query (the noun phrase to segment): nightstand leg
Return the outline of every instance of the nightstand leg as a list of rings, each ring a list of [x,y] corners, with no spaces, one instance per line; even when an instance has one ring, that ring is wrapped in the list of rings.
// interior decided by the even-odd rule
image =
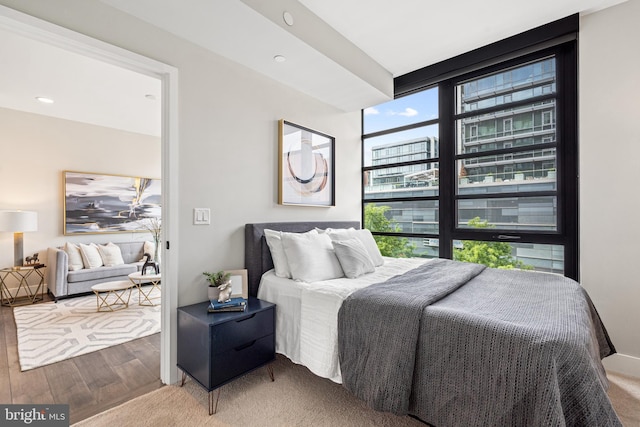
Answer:
[[[221,388],[219,388],[215,391],[216,395],[215,402],[213,401],[213,397],[212,393],[214,392],[209,392],[209,415],[214,415],[217,411],[218,402],[220,394]]]
[[[184,386],[186,378],[186,374],[183,370],[182,375],[180,387]]]
[[[274,375],[273,368],[271,364],[268,364],[266,367],[270,378],[273,383],[274,380]]]

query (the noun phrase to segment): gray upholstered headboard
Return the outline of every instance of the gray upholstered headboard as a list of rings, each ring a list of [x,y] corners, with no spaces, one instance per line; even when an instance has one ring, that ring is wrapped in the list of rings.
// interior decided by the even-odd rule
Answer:
[[[306,232],[316,227],[324,229],[327,228],[347,228],[352,227],[360,229],[360,221],[329,221],[327,222],[281,222],[267,223],[245,224],[245,267],[248,271],[249,293],[252,296],[256,296],[258,291],[260,280],[263,273],[273,268],[273,263],[270,251],[267,245],[264,235],[264,229],[270,229],[278,231],[293,232]]]

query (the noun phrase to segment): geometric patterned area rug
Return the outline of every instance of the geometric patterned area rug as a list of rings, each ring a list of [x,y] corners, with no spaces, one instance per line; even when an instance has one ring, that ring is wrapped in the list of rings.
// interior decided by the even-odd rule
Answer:
[[[156,289],[151,293],[151,297],[159,297],[154,300],[155,306],[139,306],[138,301],[138,290],[135,286],[132,290],[128,308],[112,312],[96,312],[97,303],[95,295],[64,299],[54,302],[41,303],[27,306],[14,307],[13,311],[17,329],[17,341],[21,372],[112,346],[160,332],[161,316],[159,301],[160,291]]]

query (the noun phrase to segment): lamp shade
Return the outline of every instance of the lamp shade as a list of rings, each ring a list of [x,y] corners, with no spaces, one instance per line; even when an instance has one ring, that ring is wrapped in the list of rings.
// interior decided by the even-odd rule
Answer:
[[[37,212],[31,211],[18,211],[20,210],[12,211],[7,210],[3,211],[0,211],[0,231],[17,232],[37,231],[38,227],[38,223]]]

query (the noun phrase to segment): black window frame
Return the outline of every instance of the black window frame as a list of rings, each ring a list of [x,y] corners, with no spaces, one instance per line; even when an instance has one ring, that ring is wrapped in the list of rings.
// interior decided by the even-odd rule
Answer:
[[[578,94],[577,49],[578,15],[573,15],[428,67],[394,78],[395,99],[438,86],[439,113],[436,119],[362,135],[362,170],[363,176],[369,171],[380,168],[435,162],[439,163],[439,196],[400,198],[366,198],[364,185],[362,189],[362,221],[364,225],[365,204],[372,203],[430,200],[437,200],[439,207],[439,234],[393,233],[372,232],[376,235],[425,238],[436,238],[440,240],[439,254],[441,258],[453,258],[453,240],[507,241],[513,243],[525,243],[562,245],[564,249],[564,276],[579,280],[579,234],[577,98]],[[455,122],[457,118],[479,114],[477,109],[458,115],[455,110],[455,85],[460,82],[553,55],[556,59],[556,95],[544,94],[522,102],[528,103],[551,98],[555,99],[556,140],[542,144],[529,145],[525,149],[538,150],[555,147],[557,170],[557,189],[554,193],[557,197],[557,231],[535,231],[458,228],[457,223],[458,214],[456,201],[460,199],[487,198],[488,194],[478,195],[457,195],[456,160],[467,157],[511,154],[524,151],[522,147],[499,148],[495,150],[456,155]],[[439,158],[407,162],[390,165],[364,166],[365,142],[367,138],[433,124],[438,124]],[[535,193],[514,193],[515,196],[535,196]],[[361,117],[364,130],[364,111]],[[500,110],[498,106],[486,110]],[[496,198],[506,196],[497,193]],[[544,192],[538,195],[550,195]]]

